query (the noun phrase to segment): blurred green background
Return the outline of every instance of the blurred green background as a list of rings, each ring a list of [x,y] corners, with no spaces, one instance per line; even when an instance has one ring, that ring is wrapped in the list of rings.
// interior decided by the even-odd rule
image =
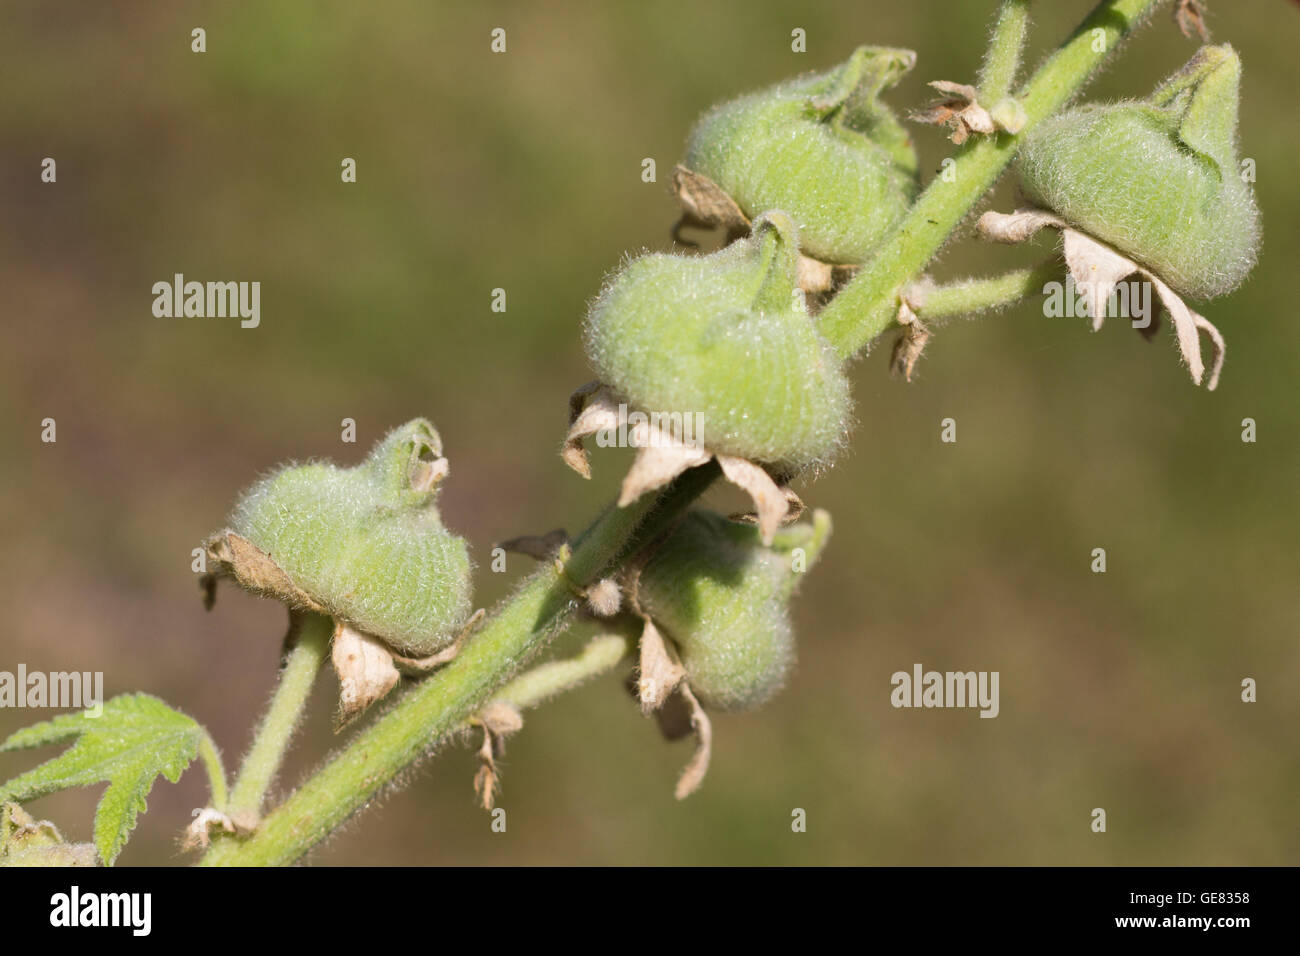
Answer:
[[[709,104],[795,73],[834,65],[861,41],[916,48],[920,63],[890,99],[902,109],[925,103],[925,80],[974,77],[994,2],[496,4],[332,1],[263,4],[6,2],[0,17],[0,307],[3,311],[0,670],[104,670],[107,694],[148,690],[206,723],[234,765],[274,678],[284,621],[280,607],[226,589],[211,614],[201,608],[189,551],[221,523],[237,491],[279,460],[319,456],[354,462],[386,428],[420,414],[437,421],[452,463],[441,512],[474,546],[482,604],[494,603],[529,562],[514,557],[508,575],[487,570],[493,542],[562,525],[577,532],[618,486],[626,456],[598,453],[589,484],[558,460],[569,390],[589,378],[578,336],[585,305],[626,251],[666,247],[675,212],[667,184],[689,125]],[[671,791],[690,744],[665,744],[611,676],[530,714],[503,762],[508,833],[494,834],[472,795],[473,747],[443,753],[311,857],[317,863],[708,863],[1271,864],[1300,862],[1296,613],[1299,329],[1293,314],[1300,195],[1291,107],[1299,10],[1281,0],[1210,4],[1215,40],[1235,43],[1245,61],[1242,154],[1255,159],[1267,240],[1255,276],[1233,296],[1204,307],[1230,343],[1223,383],[1213,395],[1192,387],[1167,329],[1151,344],[1116,321],[1094,336],[1084,319],[1045,319],[1037,303],[938,332],[911,386],[888,377],[886,346],[854,365],[858,422],[851,454],[802,495],[835,514],[836,535],[796,605],[801,667],[785,692],[759,713],[716,718],[714,764],[702,792],[678,805]],[[151,285],[178,272],[197,280],[261,280],[262,326],[243,331],[234,320],[153,318]],[[1002,712],[891,709],[889,675],[920,662],[928,669],[1000,671]],[[1195,50],[1163,13],[1089,90],[1096,98],[1144,94]],[[197,768],[175,786],[160,782],[122,864],[183,863],[175,840],[206,793]],[[300,779],[328,753],[335,680],[325,675],[280,787]],[[970,275],[1034,261],[1039,250],[983,247],[963,236],[944,252],[936,276]],[[52,795],[31,807],[85,840],[98,791]],[[1038,3],[1032,62],[1068,33],[1091,3]],[[937,129],[916,127],[927,179],[951,148]],[[0,778],[9,778],[50,753],[3,755]],[[1,710],[0,736],[49,713]],[[507,28],[508,53],[489,53],[489,31]],[[38,182],[44,156],[57,158],[58,184]],[[1259,703],[1239,702],[1242,678],[1258,680]],[[957,419],[958,443],[939,442],[940,419]],[[340,183],[341,158],[357,159],[358,183]],[[1091,808],[1107,809],[1108,833],[1090,832]],[[58,443],[40,443],[42,418],[57,419]],[[1094,547],[1107,549],[1109,573],[1090,573]],[[340,443],[342,418],[358,422],[357,444]],[[657,160],[659,183],[641,182],[642,158]],[[189,51],[194,26],[207,29],[207,53]],[[808,53],[790,52],[793,28],[807,30]],[[807,833],[790,832],[794,807],[808,811]],[[508,312],[489,310],[495,287],[507,289]],[[1258,422],[1258,443],[1241,442],[1244,417]]]

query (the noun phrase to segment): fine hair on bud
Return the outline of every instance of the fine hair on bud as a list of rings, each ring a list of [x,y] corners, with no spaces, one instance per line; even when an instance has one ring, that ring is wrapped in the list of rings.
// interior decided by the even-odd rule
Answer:
[[[436,481],[430,478],[444,462],[437,434],[426,420],[418,419],[386,435],[363,463],[349,469],[325,463],[285,466],[253,485],[241,496],[230,518],[230,528],[270,556],[298,587],[332,615],[385,642],[402,654],[428,655],[452,643],[468,618],[471,600],[471,563],[465,540],[445,529],[436,506]]]
[[[798,236],[788,215],[772,212],[755,224],[754,234],[708,256],[651,254],[633,260],[608,282],[589,312],[585,332],[587,352],[598,377],[636,409],[646,413],[691,414],[699,424],[699,438],[712,452],[738,456],[790,473],[829,463],[843,443],[851,415],[850,387],[842,363],[818,331],[814,320],[800,307],[796,287]]]
[[[1235,50],[1228,45],[1203,47],[1185,67],[1165,81],[1145,100],[1076,107],[1043,122],[1029,137],[1017,161],[1022,191],[1034,204],[1053,211],[1077,229],[1107,243],[1151,270],[1176,291],[1191,298],[1210,299],[1230,292],[1243,281],[1255,264],[1260,238],[1259,214],[1251,187],[1240,175],[1237,150],[1237,120],[1241,64]]]
[[[829,532],[829,517],[818,511],[813,521],[781,529],[771,547],[763,546],[755,525],[735,522],[711,511],[699,509],[690,511],[644,567],[638,583],[640,606],[676,645],[691,688],[708,708],[730,712],[757,707],[780,691],[795,662],[795,642],[787,605],[804,570],[795,570],[794,550],[802,548],[807,569],[815,561]]]
[[[792,216],[800,231],[804,254],[826,263],[863,263],[892,227],[905,215],[918,190],[917,159],[908,131],[877,95],[895,84],[916,62],[911,50],[866,46],[858,48],[846,62],[825,72],[804,76],[715,107],[704,115],[690,133],[683,165],[718,184],[751,220],[771,209],[782,209]]]

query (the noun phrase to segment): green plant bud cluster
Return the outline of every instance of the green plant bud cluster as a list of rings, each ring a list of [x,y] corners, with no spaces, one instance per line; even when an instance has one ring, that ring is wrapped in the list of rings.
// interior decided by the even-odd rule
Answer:
[[[270,555],[291,580],[332,615],[410,655],[427,655],[450,643],[468,618],[471,598],[471,564],[465,540],[445,529],[436,507],[437,478],[432,471],[441,454],[441,440],[430,422],[418,418],[390,432],[359,465],[348,469],[324,462],[285,466],[254,485],[241,496],[230,519],[230,528]]]
[[[784,213],[772,213],[757,221],[752,235],[708,256],[652,254],[633,260],[608,283],[590,310],[585,331],[587,352],[599,378],[639,410],[652,413],[691,413],[698,417],[701,442],[713,452],[738,456],[792,473],[830,460],[843,442],[851,411],[850,389],[842,364],[818,331],[795,288],[799,245],[793,224]]]
[[[823,73],[801,77],[715,107],[703,116],[689,135],[684,165],[720,185],[751,220],[768,210],[781,209],[790,214],[799,228],[804,254],[825,262],[840,264],[862,263],[907,210],[918,191],[917,159],[908,132],[878,97],[881,91],[892,86],[915,64],[915,54],[909,50],[864,46],[856,50],[846,63]]]
[[[1230,45],[1203,47],[1183,69],[1164,81],[1147,100],[1077,107],[1044,122],[1029,137],[1017,162],[1023,192],[1036,204],[1052,210],[1076,228],[1108,243],[1151,270],[1175,290],[1192,298],[1211,298],[1229,292],[1243,280],[1255,264],[1260,236],[1259,214],[1250,185],[1240,175],[1236,140],[1241,62]]]
[[[795,524],[779,531],[771,547],[763,547],[755,525],[737,523],[709,510],[691,510],[643,568],[638,584],[639,605],[676,645],[691,688],[706,706],[723,711],[745,710],[762,704],[780,690],[794,663],[796,648],[787,605],[804,571],[812,566],[829,536],[830,520],[826,512],[817,512],[812,523]]]

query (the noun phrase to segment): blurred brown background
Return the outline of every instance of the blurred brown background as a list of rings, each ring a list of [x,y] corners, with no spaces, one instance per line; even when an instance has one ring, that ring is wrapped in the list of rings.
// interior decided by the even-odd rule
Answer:
[[[387,427],[426,414],[440,426],[453,466],[441,503],[445,520],[473,542],[482,604],[501,598],[513,577],[487,571],[493,541],[563,525],[578,531],[617,486],[626,458],[601,453],[587,484],[557,457],[569,389],[589,379],[577,332],[586,303],[626,251],[665,247],[675,214],[667,183],[690,123],[709,104],[800,71],[834,65],[861,41],[915,47],[920,64],[890,99],[901,109],[925,103],[925,80],[974,78],[994,2],[626,4],[72,3],[22,1],[0,11],[0,308],[3,312],[0,670],[104,670],[107,694],[149,690],[208,725],[234,766],[274,678],[284,611],[231,590],[204,614],[189,551],[222,521],[237,491],[279,460],[319,456],[354,462]],[[1291,103],[1299,13],[1281,0],[1210,4],[1216,40],[1235,43],[1244,58],[1243,155],[1256,159],[1266,238],[1261,266],[1242,290],[1205,308],[1230,343],[1223,384],[1213,395],[1192,387],[1167,330],[1151,345],[1116,320],[1094,336],[1083,319],[1044,319],[1037,303],[939,332],[910,387],[887,376],[887,346],[854,366],[858,423],[851,455],[802,494],[835,514],[836,536],[796,605],[802,666],[786,692],[757,714],[717,718],[713,768],[701,793],[678,806],[671,788],[690,746],[664,744],[610,677],[531,714],[504,762],[508,833],[494,835],[472,796],[473,748],[449,750],[314,855],[316,863],[969,863],[1298,863],[1297,792],[1298,367],[1293,291],[1300,198]],[[1001,715],[891,709],[889,675],[919,662],[931,669],[1001,671]],[[262,326],[243,331],[234,319],[154,319],[150,286],[179,272],[194,280],[261,280]],[[1143,95],[1196,49],[1162,14],[1089,92],[1096,97]],[[174,840],[206,793],[195,768],[176,786],[161,782],[121,864],[183,863]],[[334,678],[321,677],[311,718],[280,784],[289,787],[328,753]],[[1036,250],[951,244],[935,274],[974,274],[1034,261]],[[31,808],[85,840],[97,790],[48,797]],[[1082,1],[1036,4],[1035,61],[1092,6]],[[916,128],[927,178],[950,148],[936,129]],[[9,778],[52,752],[0,756],[0,778]],[[0,711],[0,737],[50,712]],[[42,157],[57,158],[58,184],[38,182]],[[507,28],[508,53],[489,53],[489,30]],[[359,183],[340,183],[341,158],[357,158]],[[1258,680],[1259,703],[1239,702],[1241,678]],[[1109,573],[1090,573],[1092,548],[1107,548]],[[57,419],[58,444],[40,443],[40,420]],[[1106,808],[1109,833],[1090,832],[1091,808]],[[958,419],[958,443],[938,441],[945,416]],[[342,418],[358,421],[357,445],[340,443]],[[659,183],[641,182],[641,158],[657,159]],[[790,833],[792,808],[808,811],[808,833]],[[207,29],[207,53],[189,52],[194,26]],[[790,52],[792,28],[807,30],[808,53]],[[1241,442],[1242,418],[1258,421],[1258,443]],[[494,287],[507,289],[508,312],[489,311]]]

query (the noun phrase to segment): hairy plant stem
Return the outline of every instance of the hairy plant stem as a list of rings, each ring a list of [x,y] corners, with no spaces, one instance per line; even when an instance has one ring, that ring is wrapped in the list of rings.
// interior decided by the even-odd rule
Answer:
[[[636,633],[629,628],[628,633],[603,633],[591,639],[578,654],[572,657],[543,663],[515,678],[503,687],[492,697],[492,701],[507,704],[519,710],[534,707],[599,675],[608,672],[629,656],[636,645]]]
[[[660,530],[705,490],[721,471],[712,462],[684,473],[658,498],[647,496],[625,508],[609,506],[576,542],[562,570],[548,563],[527,579],[518,590],[491,615],[454,661],[432,676],[416,684],[263,821],[250,838],[219,837],[202,860],[202,865],[281,865],[294,862],[324,838],[463,723],[544,644],[570,622],[578,604],[572,588],[586,586]]]
[[[1004,0],[999,12],[992,39],[984,60],[979,81],[979,93],[984,106],[991,107],[1010,93],[1020,64],[1021,54],[1028,29],[1030,0]]]
[[[541,647],[571,620],[577,604],[571,588],[585,585],[659,533],[713,481],[720,469],[712,463],[685,472],[655,502],[643,501],[622,509],[611,505],[578,540],[562,571],[544,566],[495,611],[453,663],[414,686],[264,820],[256,833],[247,839],[220,837],[202,860],[203,865],[269,865],[295,862],[461,725]],[[991,187],[1013,157],[1023,134],[978,138],[959,150],[951,180],[936,178],[884,244],[880,252],[821,313],[821,330],[841,355],[851,356],[894,322],[899,291],[918,276],[954,230]],[[1104,0],[1029,82],[1021,98],[1031,126],[1065,104],[1138,22],[1167,0]]]
[[[334,627],[330,617],[310,612],[295,623],[289,650],[267,711],[262,720],[232,788],[227,814],[259,816],[264,798],[282,762],[320,668],[327,656]]]
[[[820,313],[819,324],[824,336],[842,357],[850,357],[868,345],[894,322],[900,290],[917,277],[1011,162],[1025,135],[1033,126],[1066,104],[1077,93],[1111,52],[1153,11],[1170,0],[1103,0],[1025,85],[1019,97],[1028,121],[1020,133],[973,137],[957,151],[953,164],[927,187],[878,252]]]
[[[1059,257],[1054,256],[1034,266],[1011,271],[995,277],[963,280],[929,288],[924,293],[921,306],[915,310],[917,315],[930,325],[940,324],[945,320],[960,316],[974,316],[987,311],[1006,307],[1042,292],[1045,284],[1059,277],[1063,267]]]
[[[211,736],[205,732],[199,744],[198,755],[202,761],[209,778],[210,802],[213,807],[224,812],[228,801],[227,786],[222,760]]]

